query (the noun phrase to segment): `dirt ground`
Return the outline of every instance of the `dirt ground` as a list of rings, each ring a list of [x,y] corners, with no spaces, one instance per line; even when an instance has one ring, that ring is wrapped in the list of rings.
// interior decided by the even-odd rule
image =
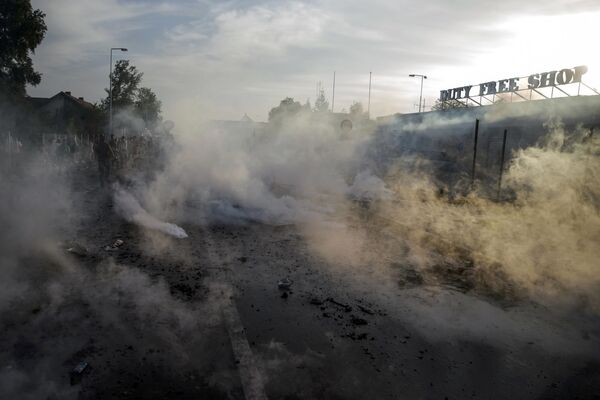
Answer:
[[[425,272],[396,261],[393,249],[403,250],[382,224],[358,218],[347,223],[366,233],[375,250],[385,248],[387,256],[370,262],[371,257],[359,257],[357,262],[327,258],[328,235],[337,235],[334,227],[315,245],[307,240],[303,227],[292,225],[275,226],[256,223],[182,226],[190,237],[180,240],[130,224],[115,213],[110,189],[99,189],[91,172],[72,181],[80,206],[85,210],[71,229],[63,231],[49,252],[34,252],[21,259],[23,280],[35,281],[41,290],[29,294],[1,315],[0,358],[0,398],[45,399],[241,399],[245,398],[302,399],[600,399],[600,319],[585,313],[559,314],[519,296],[509,287],[488,286],[467,261],[461,265],[441,265]],[[348,257],[356,256],[350,240],[335,246],[347,246]],[[290,288],[280,288],[277,282],[285,278],[291,281]],[[81,374],[72,371],[82,361],[87,365]],[[119,238],[124,243],[110,247]]]

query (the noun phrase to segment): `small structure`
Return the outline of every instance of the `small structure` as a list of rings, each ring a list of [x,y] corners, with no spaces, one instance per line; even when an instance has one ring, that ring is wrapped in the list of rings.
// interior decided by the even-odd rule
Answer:
[[[83,97],[76,97],[72,95],[70,91],[62,91],[49,98],[35,97],[28,97],[27,99],[34,117],[25,123],[28,125],[31,138],[36,141],[44,142],[48,135],[53,137],[74,135],[82,139],[85,137],[94,136],[100,128],[101,122],[100,114],[94,105],[85,101]]]
[[[84,126],[94,110],[94,105],[85,101],[83,97],[74,97],[70,91],[62,91],[49,98],[31,97],[29,99],[30,103],[40,118],[42,118],[47,125],[58,132],[67,130],[71,125]]]

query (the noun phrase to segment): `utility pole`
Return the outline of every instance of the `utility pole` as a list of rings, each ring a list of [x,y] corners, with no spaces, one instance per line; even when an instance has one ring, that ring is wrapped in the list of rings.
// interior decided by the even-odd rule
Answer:
[[[370,118],[370,112],[371,94],[371,86],[372,76],[372,72],[370,72],[369,75],[369,84],[368,101],[368,107],[367,112],[369,120]]]
[[[421,111],[422,99],[423,87],[423,83],[424,79],[427,79],[427,76],[419,74],[410,74],[409,77],[420,77],[421,79],[420,97],[419,102],[419,114]]]
[[[471,190],[475,189],[474,188],[475,180],[476,168],[477,148],[479,129],[479,119],[476,119],[475,124],[474,140],[473,149],[473,159],[472,163],[471,180]]]
[[[336,72],[334,70],[333,77],[333,84],[332,101],[332,107],[331,109],[333,114],[334,110],[335,94]]]
[[[112,78],[113,56],[113,52],[114,50],[118,50],[124,52],[128,51],[128,49],[124,48],[111,48],[110,51],[110,65],[109,82],[110,80],[109,87],[109,138],[112,134],[113,129],[113,125],[112,100]]]

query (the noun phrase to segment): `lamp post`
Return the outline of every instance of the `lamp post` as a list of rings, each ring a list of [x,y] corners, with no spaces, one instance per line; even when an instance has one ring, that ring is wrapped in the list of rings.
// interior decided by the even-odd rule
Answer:
[[[109,138],[112,134],[113,125],[112,118],[112,78],[113,56],[113,52],[114,50],[118,50],[122,52],[125,52],[129,50],[125,48],[111,48],[110,51],[110,58],[109,89]]]
[[[420,77],[421,79],[420,99],[419,102],[419,113],[421,112],[422,100],[423,84],[423,80],[428,78],[427,77],[427,76],[419,74],[410,74],[409,77]]]

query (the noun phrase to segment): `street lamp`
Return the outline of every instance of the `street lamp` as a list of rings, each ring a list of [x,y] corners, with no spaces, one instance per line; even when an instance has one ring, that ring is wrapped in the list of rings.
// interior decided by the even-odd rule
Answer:
[[[420,77],[421,79],[420,99],[419,102],[419,113],[421,112],[422,100],[423,84],[423,80],[428,78],[426,77],[428,76],[417,74],[410,74],[409,77]]]
[[[110,51],[110,70],[109,79],[110,83],[109,84],[109,139],[112,134],[113,124],[112,119],[112,73],[113,61],[112,59],[114,50],[118,50],[122,52],[125,52],[129,50],[126,48],[111,48]]]

